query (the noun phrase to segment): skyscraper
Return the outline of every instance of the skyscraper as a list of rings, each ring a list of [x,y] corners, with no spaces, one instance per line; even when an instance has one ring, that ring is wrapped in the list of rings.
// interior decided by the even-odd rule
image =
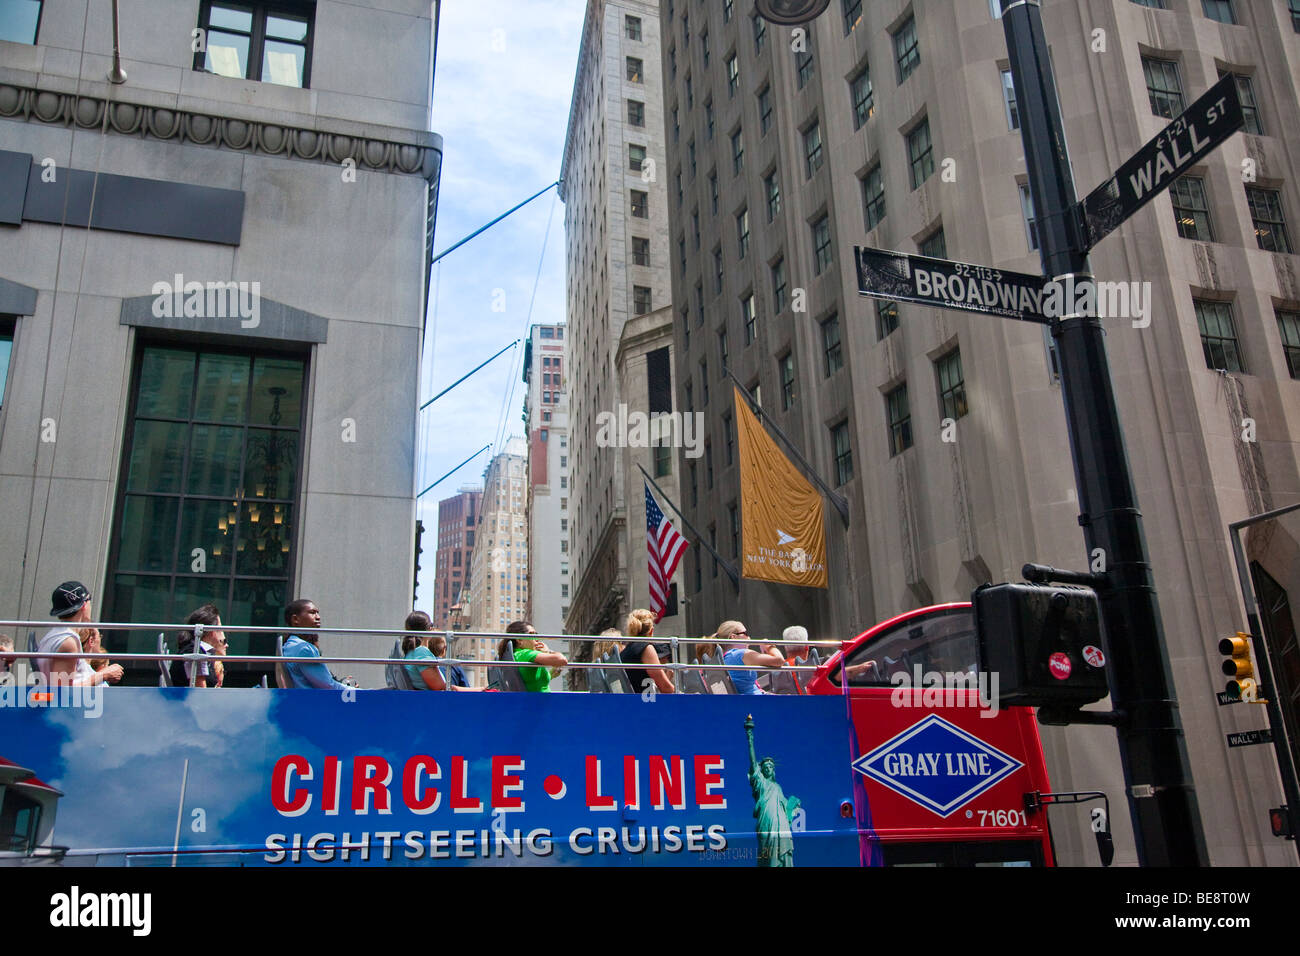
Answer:
[[[438,508],[438,525],[434,593],[434,610],[432,621],[434,629],[449,629],[453,624],[451,610],[461,600],[461,592],[469,587],[471,561],[478,521],[481,513],[482,488],[466,486],[460,488],[455,496],[440,500]]]
[[[528,437],[527,496],[526,501],[528,554],[539,558],[528,563],[527,617],[541,634],[561,634],[571,595],[569,539],[570,451],[568,444],[568,395],[566,385],[566,343],[564,326],[536,325],[532,327],[525,348],[523,374],[527,387],[525,403]]]
[[[471,559],[469,630],[500,633],[513,621],[524,618],[528,599],[528,562],[525,502],[527,470],[527,444],[521,437],[507,439],[504,450],[492,458],[485,472],[480,521]],[[469,650],[475,659],[486,660],[495,658],[495,641],[473,640]],[[485,676],[482,668],[473,668],[478,687]]]
[[[847,523],[827,507],[828,591],[743,581],[738,593],[697,549],[688,559],[689,629],[700,634],[738,609],[754,635],[777,636],[786,624],[807,624],[814,638],[844,638],[908,608],[963,599],[985,581],[1017,580],[1024,561],[1081,569],[1107,557],[1084,554],[1053,345],[1045,330],[1024,323],[863,298],[856,291],[854,244],[1039,273],[1037,241],[998,1],[917,0],[909,5],[838,2],[807,28],[777,27],[753,16],[752,3],[679,3],[661,22],[669,181],[670,247],[700,248],[672,268],[678,401],[708,417],[705,462],[683,490],[688,518],[728,542],[740,499],[730,387],[718,369],[725,363],[847,504]],[[1228,522],[1290,502],[1300,483],[1294,434],[1300,421],[1296,162],[1300,109],[1292,79],[1300,62],[1300,37],[1287,3],[1106,3],[1044,8],[1077,188],[1082,196],[1224,74],[1235,74],[1248,126],[1093,250],[1096,277],[1129,284],[1130,313],[1106,319],[1110,354],[1211,855],[1216,863],[1282,862],[1289,851],[1267,833],[1267,795],[1239,781],[1273,776],[1266,748],[1228,751],[1224,733],[1254,726],[1247,708],[1220,708],[1217,640],[1244,622],[1226,531]],[[1124,791],[1111,732],[1076,727],[1042,729],[1055,788]],[[1284,599],[1300,585],[1295,564],[1260,534],[1251,555]],[[1052,812],[1062,858],[1082,863],[1093,850],[1086,817]],[[1131,847],[1127,815],[1115,808],[1116,845]]]

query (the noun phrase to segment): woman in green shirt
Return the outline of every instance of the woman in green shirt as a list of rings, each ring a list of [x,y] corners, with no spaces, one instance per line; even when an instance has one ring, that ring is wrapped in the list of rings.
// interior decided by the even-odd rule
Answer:
[[[539,666],[517,668],[527,692],[549,692],[551,679],[558,674],[559,670],[567,665],[567,658],[562,654],[552,651],[541,641],[528,636],[537,634],[535,628],[526,622],[516,621],[508,625],[507,633],[518,636],[505,639],[499,644],[498,657],[502,656],[509,641],[513,640],[515,645],[514,660],[520,663],[531,663]]]

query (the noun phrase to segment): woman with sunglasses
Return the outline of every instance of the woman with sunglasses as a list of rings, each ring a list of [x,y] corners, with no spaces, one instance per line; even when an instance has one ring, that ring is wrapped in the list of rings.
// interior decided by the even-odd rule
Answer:
[[[753,650],[748,646],[749,635],[744,624],[738,621],[724,621],[713,637],[724,646],[723,663],[732,666],[780,668],[785,663],[782,654],[772,645],[761,645],[762,652]],[[747,669],[728,671],[738,694],[752,695],[765,693],[757,685],[758,671]]]

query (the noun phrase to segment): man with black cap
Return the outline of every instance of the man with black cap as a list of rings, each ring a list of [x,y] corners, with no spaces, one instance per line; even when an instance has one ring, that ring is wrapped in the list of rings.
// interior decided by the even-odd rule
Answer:
[[[98,671],[94,670],[86,658],[66,659],[43,657],[37,659],[37,666],[49,685],[91,686],[107,682],[117,683],[125,673],[121,665],[111,664]],[[50,615],[69,625],[91,621],[91,594],[79,581],[68,581],[58,586],[52,594]],[[65,654],[80,653],[83,649],[79,636],[71,625],[51,629],[39,642],[38,651],[45,654]]]

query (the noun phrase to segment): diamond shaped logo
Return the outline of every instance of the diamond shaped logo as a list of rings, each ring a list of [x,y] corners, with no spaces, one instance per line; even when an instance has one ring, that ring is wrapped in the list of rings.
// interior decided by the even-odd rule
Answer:
[[[937,715],[932,714],[852,763],[854,769],[945,818],[1021,767],[1022,763]]]

